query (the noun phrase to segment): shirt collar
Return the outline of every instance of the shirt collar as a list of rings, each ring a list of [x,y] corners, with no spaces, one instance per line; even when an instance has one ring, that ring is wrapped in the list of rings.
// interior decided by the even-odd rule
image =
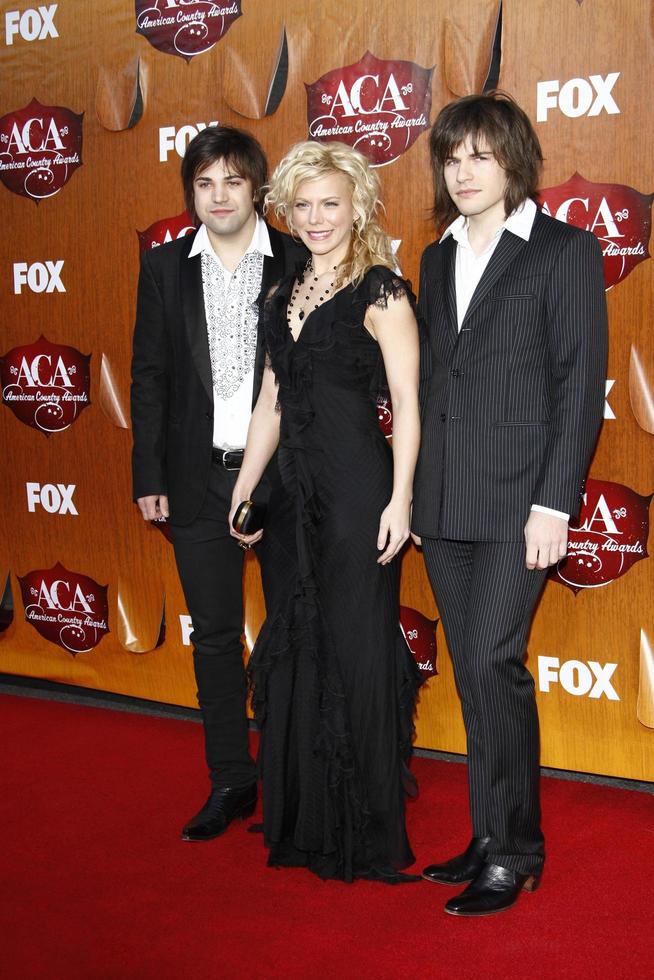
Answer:
[[[522,205],[513,212],[505,221],[504,228],[514,234],[526,241],[529,241],[530,236],[538,209],[534,201],[530,197],[524,201]]]
[[[494,238],[498,237],[505,229],[526,241],[529,240],[534,221],[538,210],[534,201],[528,198],[514,211],[508,217],[498,230]],[[450,235],[459,243],[468,244],[468,229],[467,220],[464,215],[459,215],[446,229],[440,240],[442,242]]]
[[[264,256],[273,256],[268,227],[263,219],[257,213],[255,227],[252,238],[244,254],[257,252]],[[188,257],[192,258],[203,252],[212,256],[222,265],[211,244],[206,226],[202,223],[199,227],[189,253]]]

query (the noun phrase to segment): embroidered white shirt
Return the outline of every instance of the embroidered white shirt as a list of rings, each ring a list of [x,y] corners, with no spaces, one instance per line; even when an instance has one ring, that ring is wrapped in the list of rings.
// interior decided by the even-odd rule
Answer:
[[[243,256],[233,272],[226,269],[211,244],[205,224],[200,226],[189,254],[189,259],[201,254],[203,293],[212,373],[214,406],[213,445],[222,449],[244,448],[251,415],[259,312],[257,301],[261,288],[264,257],[273,255],[266,223],[258,216],[252,239]]]
[[[455,270],[455,282],[458,330],[460,330],[473,295],[490,260],[504,230],[508,230],[528,242],[537,212],[537,206],[533,200],[527,198],[522,205],[511,214],[499,228],[483,252],[476,256],[469,242],[467,219],[462,214],[450,224],[442,236],[441,242],[451,234],[457,243]],[[548,514],[569,521],[569,514],[532,503],[531,510]]]

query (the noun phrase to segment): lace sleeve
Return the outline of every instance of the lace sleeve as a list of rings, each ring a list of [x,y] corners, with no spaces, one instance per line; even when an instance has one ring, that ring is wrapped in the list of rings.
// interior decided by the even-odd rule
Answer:
[[[396,299],[406,297],[415,315],[417,315],[416,299],[411,287],[411,283],[389,268],[381,266],[374,266],[367,274],[365,279],[360,288],[363,292],[361,298],[364,307],[361,318],[361,324],[366,310],[373,306],[379,309],[388,309],[389,298]],[[388,406],[390,399],[390,393],[383,360],[380,356],[372,376],[370,387],[370,394],[380,408],[384,408]]]
[[[368,273],[364,282],[366,286],[366,305],[384,309],[388,307],[389,298],[398,299],[402,297],[406,297],[415,313],[416,307],[416,299],[409,281],[401,277],[392,270],[382,266],[374,266]]]

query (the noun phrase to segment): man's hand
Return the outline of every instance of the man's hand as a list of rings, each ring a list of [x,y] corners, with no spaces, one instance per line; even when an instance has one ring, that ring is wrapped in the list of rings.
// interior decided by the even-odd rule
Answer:
[[[144,520],[149,521],[169,517],[169,512],[168,497],[165,495],[151,495],[138,498],[136,502]]]
[[[526,548],[526,565],[528,569],[543,569],[555,564],[567,554],[568,521],[550,514],[532,510],[524,529]]]

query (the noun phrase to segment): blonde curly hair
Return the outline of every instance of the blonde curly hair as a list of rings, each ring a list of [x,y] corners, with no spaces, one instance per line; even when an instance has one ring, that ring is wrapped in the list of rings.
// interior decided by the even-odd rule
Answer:
[[[349,254],[339,268],[336,285],[341,287],[350,283],[358,285],[372,265],[382,265],[392,269],[395,265],[390,238],[378,224],[377,213],[384,208],[380,198],[380,180],[362,153],[341,142],[304,141],[293,146],[274,170],[264,201],[264,213],[272,209],[277,218],[284,220],[291,234],[295,234],[292,218],[292,207],[301,183],[335,173],[344,175],[352,187],[352,202],[354,217]]]

